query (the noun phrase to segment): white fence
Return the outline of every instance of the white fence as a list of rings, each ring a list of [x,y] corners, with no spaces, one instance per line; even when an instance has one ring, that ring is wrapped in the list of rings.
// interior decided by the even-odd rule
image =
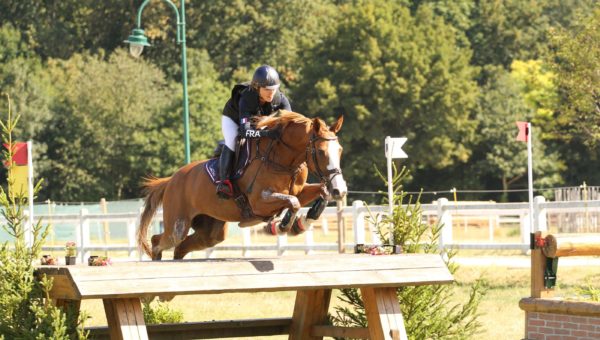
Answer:
[[[565,215],[572,215],[571,223],[583,226],[580,231],[589,232],[599,232],[600,200],[561,202],[546,202],[542,196],[535,198],[533,215],[534,229],[529,224],[529,203],[457,202],[451,202],[444,198],[439,199],[431,204],[422,204],[424,222],[433,223],[439,222],[443,224],[439,247],[453,247],[469,249],[514,249],[526,251],[529,247],[530,233],[535,230],[546,231],[550,228],[561,228],[553,224],[552,220],[564,220]],[[253,251],[272,251],[280,255],[289,250],[302,251],[309,253],[313,251],[352,251],[355,244],[380,242],[367,215],[386,214],[388,206],[372,206],[367,209],[361,201],[356,201],[350,206],[327,207],[318,223],[323,232],[328,232],[333,219],[337,225],[338,237],[337,243],[318,243],[314,241],[314,231],[311,227],[307,232],[297,237],[303,238],[304,243],[288,243],[287,235],[274,236],[272,244],[252,244],[251,228],[241,228],[241,244],[223,244],[204,251],[207,257],[214,256],[217,251],[239,251],[242,256],[250,256]],[[136,233],[140,212],[112,214],[90,214],[83,208],[79,214],[38,216],[45,223],[65,223],[74,224],[79,260],[87,259],[92,252],[117,251],[127,251],[129,258],[141,258],[136,245]],[[90,235],[90,223],[112,223],[115,222],[126,223],[127,244],[92,242]],[[453,234],[463,229],[467,230],[467,221],[478,220],[479,228],[487,228],[487,237],[474,241],[460,240]],[[512,225],[518,235],[513,237],[514,243],[495,239],[495,232],[504,225]],[[352,241],[346,241],[346,221],[352,221]],[[60,251],[64,246],[43,246],[44,251]],[[153,223],[162,222],[162,213],[158,211]],[[306,213],[305,207],[300,213]],[[561,215],[561,219],[554,218]]]

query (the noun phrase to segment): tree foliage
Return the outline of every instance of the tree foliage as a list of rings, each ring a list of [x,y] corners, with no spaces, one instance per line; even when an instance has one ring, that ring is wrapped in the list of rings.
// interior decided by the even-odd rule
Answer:
[[[313,62],[306,66],[301,85],[294,91],[304,95],[302,110],[312,115],[330,116],[345,114],[345,124],[341,134],[346,154],[351,155],[345,166],[351,171],[344,171],[351,184],[368,181],[371,164],[382,159],[384,135],[405,136],[412,142],[406,146],[407,152],[415,157],[415,168],[433,167],[440,168],[468,160],[471,151],[465,146],[473,136],[474,123],[468,118],[475,106],[478,90],[474,80],[475,70],[469,66],[470,51],[456,47],[456,36],[440,17],[436,17],[429,6],[420,7],[413,18],[406,7],[388,1],[361,1],[357,5],[342,8],[342,19],[336,31],[316,46],[311,55]]]
[[[525,174],[520,149],[510,141],[511,128],[501,132],[502,126],[513,126],[513,119],[531,119],[537,131],[540,170],[535,170],[536,185],[593,183],[599,176],[596,170],[599,161],[597,100],[598,10],[594,0],[406,0],[220,1],[186,2],[191,147],[193,160],[209,157],[220,134],[220,113],[234,83],[249,80],[255,67],[266,62],[278,68],[293,109],[306,115],[330,118],[344,113],[346,121],[340,137],[345,148],[343,167],[352,191],[371,190],[377,186],[370,175],[370,164],[383,162],[383,142],[385,135],[408,137],[406,165],[413,171],[408,186],[415,189],[478,188],[520,187]],[[13,93],[15,110],[23,116],[22,123],[15,131],[16,138],[34,140],[36,172],[48,181],[39,198],[67,201],[140,197],[139,179],[146,175],[167,176],[183,164],[183,141],[181,71],[181,45],[177,43],[174,11],[163,1],[151,1],[142,13],[142,25],[152,44],[138,61],[125,56],[123,41],[136,24],[137,10],[143,1],[0,1],[0,89]]]

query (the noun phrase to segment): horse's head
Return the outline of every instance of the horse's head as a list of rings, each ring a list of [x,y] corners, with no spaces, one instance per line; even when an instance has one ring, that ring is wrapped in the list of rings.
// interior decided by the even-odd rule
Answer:
[[[276,128],[282,129],[281,142],[288,147],[294,149],[300,155],[304,156],[310,172],[318,176],[321,182],[326,185],[329,192],[335,199],[342,199],[347,193],[347,186],[342,174],[340,163],[342,148],[338,141],[336,134],[342,126],[343,119],[341,116],[330,128],[325,122],[318,118],[310,119],[300,114],[281,110],[279,115],[266,118],[257,123],[257,127]]]
[[[341,155],[343,149],[338,140],[337,133],[341,128],[343,121],[343,116],[340,116],[331,126],[327,126],[321,119],[315,117],[312,121],[312,125],[307,152],[307,161],[309,168],[312,172],[317,174],[322,182],[327,184],[327,188],[334,199],[342,199],[347,193],[347,185],[343,177],[340,165]]]

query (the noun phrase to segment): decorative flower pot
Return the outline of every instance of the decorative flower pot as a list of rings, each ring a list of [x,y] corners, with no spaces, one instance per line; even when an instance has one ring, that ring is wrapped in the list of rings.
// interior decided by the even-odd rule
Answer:
[[[92,266],[94,262],[94,260],[95,260],[99,257],[97,256],[90,256],[88,259],[88,266]]]
[[[65,264],[68,265],[75,265],[76,263],[76,256],[65,256]]]

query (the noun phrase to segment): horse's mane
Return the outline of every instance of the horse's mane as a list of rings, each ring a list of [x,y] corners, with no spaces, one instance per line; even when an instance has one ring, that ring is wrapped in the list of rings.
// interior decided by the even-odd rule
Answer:
[[[268,129],[277,128],[279,127],[284,128],[291,123],[304,124],[308,125],[313,123],[313,120],[299,113],[284,110],[280,110],[276,115],[270,116],[263,118],[257,122],[257,128],[261,128],[264,127]],[[318,135],[325,135],[328,130],[327,124],[322,120],[318,118],[314,118],[320,122],[319,127]]]
[[[269,129],[273,128],[279,125],[280,126],[284,127],[291,123],[306,124],[311,124],[312,120],[299,113],[284,110],[280,110],[278,114],[273,116],[269,116],[260,120],[257,124],[257,128],[265,127]]]

